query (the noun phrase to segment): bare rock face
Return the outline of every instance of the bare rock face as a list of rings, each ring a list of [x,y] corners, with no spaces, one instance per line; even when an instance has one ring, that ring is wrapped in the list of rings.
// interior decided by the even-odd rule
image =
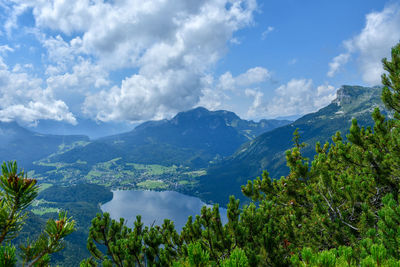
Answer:
[[[334,103],[338,105],[338,106],[342,106],[344,104],[349,104],[351,101],[351,95],[350,95],[347,87],[343,86],[342,87],[338,89],[336,94],[337,94],[336,98],[331,102]]]
[[[380,98],[381,90],[382,92],[382,87],[378,86],[372,87],[352,86],[348,85],[344,85],[337,90],[336,97],[332,102],[332,103],[336,104],[341,107],[350,105],[354,109],[361,105],[369,99],[373,99]]]

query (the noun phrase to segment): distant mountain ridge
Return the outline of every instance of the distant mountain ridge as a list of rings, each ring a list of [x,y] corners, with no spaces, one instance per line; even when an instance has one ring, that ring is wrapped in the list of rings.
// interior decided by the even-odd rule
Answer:
[[[22,126],[32,131],[41,133],[45,134],[60,135],[86,135],[90,137],[90,139],[95,139],[128,131],[134,128],[136,124],[132,124],[120,122],[104,122],[92,120],[92,119],[76,117],[77,122],[76,126],[64,121],[46,120],[38,120],[36,124],[32,126],[27,124],[27,126],[23,125]]]
[[[61,146],[68,146],[75,142],[84,141],[89,141],[88,136],[78,135],[52,135],[40,134],[21,127],[17,122],[0,122],[0,162],[12,160],[17,160],[19,165],[20,166],[28,169],[32,167],[32,162],[40,159],[58,151]]]
[[[243,197],[240,191],[240,186],[246,184],[248,179],[253,179],[261,175],[263,170],[267,170],[272,178],[278,178],[289,173],[286,166],[285,151],[293,146],[292,140],[294,131],[298,128],[302,141],[309,145],[303,150],[305,155],[312,158],[316,142],[320,141],[322,143],[329,140],[336,131],[341,131],[344,137],[350,127],[352,118],[356,118],[361,126],[365,126],[372,125],[371,113],[375,107],[384,108],[380,98],[381,91],[381,87],[372,87],[352,86],[344,85],[337,92],[337,97],[327,106],[314,113],[308,114],[287,125],[265,133],[245,144],[231,156],[212,166],[207,171],[207,175],[200,178],[199,195],[205,200],[226,204],[229,195],[233,194],[239,197]]]
[[[93,164],[101,161],[105,161],[120,157],[127,161],[136,163],[170,165],[175,164],[181,164],[198,167],[204,167],[211,160],[231,155],[239,146],[260,134],[291,122],[286,120],[263,120],[259,122],[249,121],[240,119],[235,113],[227,111],[210,111],[201,107],[190,110],[179,113],[170,120],[150,121],[141,124],[129,132],[98,139],[83,147],[78,147],[56,157],[51,160],[71,163],[80,160]]]
[[[194,109],[179,113],[170,120],[150,121],[144,123],[127,133],[104,138],[100,140],[107,143],[112,142],[128,145],[156,144],[165,143],[179,147],[199,149],[207,148],[213,153],[225,156],[231,155],[241,144],[253,139],[262,133],[283,125],[287,124],[291,121],[277,120],[263,120],[257,123],[252,121],[243,120],[234,113],[224,110],[214,111],[210,111],[202,107],[199,107]]]

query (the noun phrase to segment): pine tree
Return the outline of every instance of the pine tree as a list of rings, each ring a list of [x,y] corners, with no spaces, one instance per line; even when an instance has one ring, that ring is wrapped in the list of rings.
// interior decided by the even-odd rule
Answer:
[[[2,174],[0,177],[0,266],[15,266],[17,262],[16,248],[10,244],[10,241],[16,237],[23,226],[27,214],[24,210],[31,204],[38,194],[38,189],[37,180],[28,178],[23,170],[18,171],[17,162],[11,162],[3,163],[2,168]],[[49,264],[51,254],[63,249],[63,238],[74,231],[75,222],[68,218],[66,213],[60,212],[58,220],[48,220],[44,231],[37,240],[31,242],[27,241],[27,245],[21,247],[21,256],[24,266],[44,266]]]
[[[340,138],[334,138],[334,145],[327,151],[328,143],[322,149],[317,146],[317,156],[313,163],[312,172],[321,173],[320,182],[316,183],[315,190],[311,191],[315,197],[318,191],[326,203],[325,207],[331,216],[332,223],[332,216],[355,231],[347,232],[348,246],[340,248],[353,252],[345,257],[334,249],[326,250],[314,253],[324,247],[304,248],[303,253],[292,257],[292,264],[298,266],[342,266],[344,257],[349,266],[399,266],[399,234],[400,212],[399,206],[400,152],[399,112],[400,88],[400,43],[392,49],[392,60],[383,59],[384,69],[388,72],[382,76],[383,89],[382,99],[394,119],[388,119],[376,108],[372,114],[375,124],[373,128],[360,128],[354,119],[346,143]],[[335,165],[329,164],[330,155]],[[314,203],[318,204],[318,198],[314,197]],[[337,235],[332,241],[340,241]],[[338,165],[338,160],[346,165]],[[328,226],[327,231],[334,230]],[[322,259],[331,259],[326,262]],[[341,242],[337,245],[347,244]],[[302,261],[298,260],[300,255]]]
[[[103,215],[99,214],[92,220],[92,225],[89,231],[87,247],[93,257],[82,262],[80,266],[97,266],[97,262],[101,262],[106,266],[112,266],[112,264],[119,266],[163,266],[170,265],[172,261],[176,259],[178,253],[177,251],[180,245],[179,237],[171,220],[165,220],[162,226],[143,227],[140,216],[137,216],[133,230],[127,227],[123,218],[118,221],[111,219],[109,213],[104,213]],[[106,253],[101,252],[102,247],[106,249]]]

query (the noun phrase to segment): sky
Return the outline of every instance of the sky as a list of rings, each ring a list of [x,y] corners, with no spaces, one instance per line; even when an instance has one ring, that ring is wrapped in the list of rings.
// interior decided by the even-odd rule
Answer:
[[[170,118],[178,112],[201,106],[214,110],[224,109],[232,111],[247,119],[294,117],[316,111],[333,101],[337,89],[344,84],[370,86],[379,85],[382,72],[381,59],[390,56],[390,48],[400,41],[400,1],[366,0],[263,0],[31,0],[0,0],[0,121],[15,121],[29,125],[36,125],[42,120],[58,121],[74,125],[82,118],[103,122],[135,123],[148,120]]]

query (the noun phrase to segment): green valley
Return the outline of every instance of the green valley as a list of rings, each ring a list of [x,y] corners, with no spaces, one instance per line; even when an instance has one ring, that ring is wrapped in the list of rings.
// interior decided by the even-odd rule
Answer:
[[[71,143],[62,143],[55,151],[31,164],[32,176],[44,183],[55,183],[65,185],[71,185],[79,183],[92,183],[106,186],[112,188],[166,190],[173,190],[185,192],[195,192],[199,177],[207,174],[207,167],[230,155],[241,145],[262,133],[290,123],[286,120],[262,120],[258,122],[249,121],[240,119],[236,114],[226,111],[209,111],[204,108],[198,108],[179,113],[171,120],[155,121],[146,122],[136,127],[133,131],[92,141],[75,141]]]

